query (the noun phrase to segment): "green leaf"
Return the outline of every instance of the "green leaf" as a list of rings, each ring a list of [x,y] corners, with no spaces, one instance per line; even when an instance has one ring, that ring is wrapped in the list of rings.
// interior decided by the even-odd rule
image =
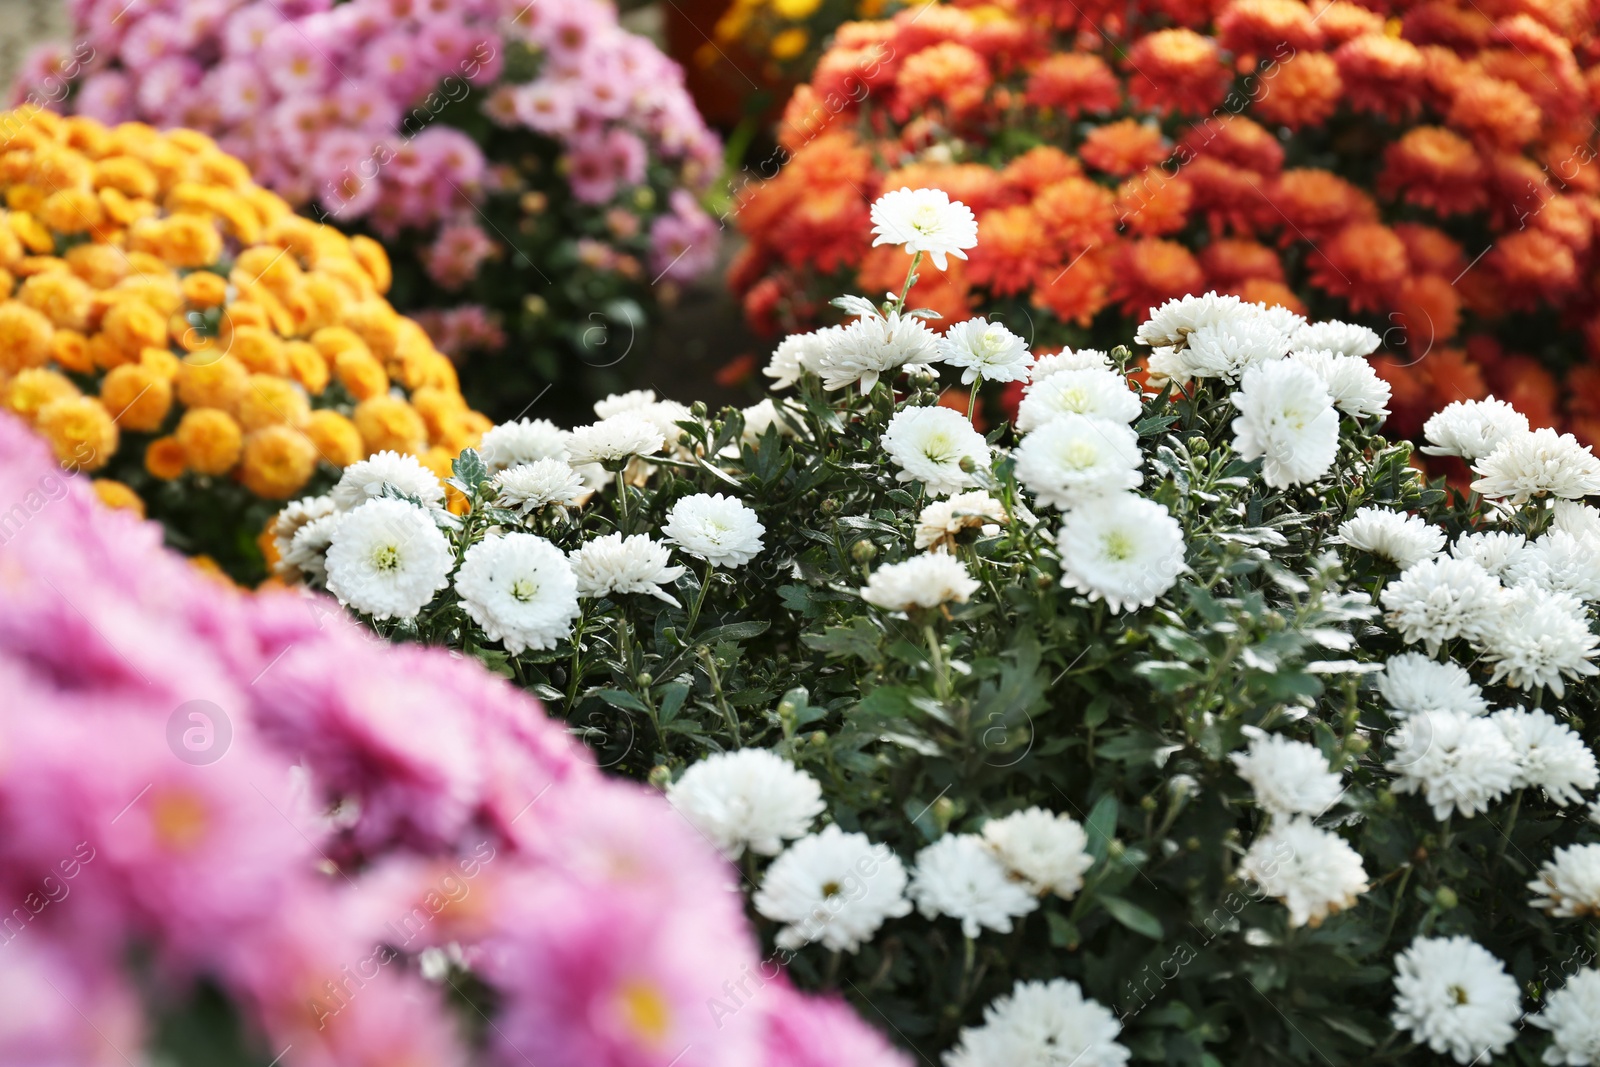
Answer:
[[[1115,835],[1118,816],[1118,800],[1113,794],[1107,794],[1095,803],[1085,823],[1089,851],[1098,863],[1106,858],[1110,842]]]
[[[610,689],[603,689],[592,694],[609,704],[620,709],[634,711],[648,714],[648,709],[638,697],[631,693],[622,690]]]
[[[1113,896],[1104,896],[1097,899],[1118,922],[1137,933],[1158,941],[1164,939],[1164,930],[1159,920],[1152,913],[1124,898]]]
[[[1054,911],[1048,911],[1046,915],[1051,946],[1075,950],[1081,942],[1081,935],[1076,925],[1064,916]]]
[[[866,617],[858,617],[847,627],[829,627],[822,635],[810,634],[801,635],[803,642],[809,647],[830,656],[852,657],[871,662],[878,658],[880,631]]]
[[[659,704],[659,718],[663,725],[670,723],[678,714],[683,706],[690,691],[690,686],[683,682],[671,682],[662,687],[662,694]]]
[[[474,449],[469,448],[462,451],[460,455],[452,461],[452,471],[454,478],[462,484],[469,495],[488,479],[489,475],[486,465],[478,452]]]

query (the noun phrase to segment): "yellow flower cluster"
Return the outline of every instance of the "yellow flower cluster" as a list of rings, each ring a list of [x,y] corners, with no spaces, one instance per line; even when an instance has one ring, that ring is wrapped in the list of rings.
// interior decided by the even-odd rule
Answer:
[[[857,0],[851,3],[827,3],[823,0],[733,0],[716,23],[712,37],[724,48],[747,50],[762,54],[781,66],[786,66],[806,55],[815,44],[823,43],[836,26],[848,18],[876,18],[886,6],[885,0]],[[709,43],[701,49],[711,54],[697,58],[708,64],[717,48]]]
[[[258,497],[281,501],[301,491],[323,463],[338,469],[385,448],[414,454],[443,477],[459,450],[476,444],[491,422],[464,402],[453,367],[417,324],[397,314],[384,298],[392,276],[382,246],[296,216],[284,199],[253,184],[245,167],[200,133],[127,123],[115,127],[29,108],[0,115],[0,406],[30,422],[50,443],[63,466],[89,472],[132,469],[164,482],[190,476],[235,479]],[[101,478],[96,487],[105,502],[134,508],[140,498],[125,485]],[[143,451],[125,463],[118,447]]]

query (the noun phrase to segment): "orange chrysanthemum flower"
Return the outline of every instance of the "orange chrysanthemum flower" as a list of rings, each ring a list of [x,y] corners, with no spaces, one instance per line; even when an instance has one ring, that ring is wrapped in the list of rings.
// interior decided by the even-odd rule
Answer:
[[[1447,129],[1430,125],[1412,129],[1386,150],[1384,171],[1379,176],[1378,187],[1385,196],[1400,196],[1407,202],[1443,215],[1461,214],[1481,209],[1487,201],[1486,176],[1487,170],[1470,141]]]
[[[1423,83],[1424,65],[1422,54],[1409,42],[1381,34],[1368,34],[1349,40],[1334,52],[1349,107],[1355,110],[1370,112],[1398,121],[1416,110]]]
[[[1111,297],[1130,315],[1142,322],[1153,308],[1170,299],[1199,291],[1204,283],[1203,271],[1192,253],[1182,245],[1172,241],[1156,239],[1141,239],[1123,243],[1117,251]]]
[[[1540,133],[1541,112],[1531,97],[1514,83],[1486,76],[1469,76],[1459,85],[1448,115],[1450,125],[1464,130],[1491,150],[1511,151],[1522,148]]]
[[[1588,251],[1593,237],[1593,229],[1596,221],[1590,212],[1598,206],[1592,198],[1586,199],[1570,195],[1556,194],[1544,203],[1540,211],[1530,219],[1532,225],[1564,242],[1576,253],[1580,255]]]
[[[1103,113],[1115,110],[1121,104],[1122,90],[1115,74],[1101,58],[1093,54],[1068,52],[1051,55],[1034,68],[1028,79],[1025,97],[1027,103],[1035,107],[1055,109],[1074,119],[1085,112]]]
[[[1174,28],[1157,31],[1139,39],[1126,54],[1130,69],[1129,92],[1137,106],[1163,114],[1203,114],[1215,108],[1223,99],[1230,77],[1216,42],[1189,29]]]
[[[1301,0],[1232,0],[1216,19],[1216,34],[1222,47],[1240,57],[1280,58],[1321,46],[1322,35],[1310,11]]]
[[[1298,168],[1285,171],[1267,191],[1266,202],[1260,213],[1262,230],[1281,230],[1280,243],[1287,245],[1300,240],[1314,244],[1327,240],[1351,223],[1377,220],[1377,206],[1368,195],[1349,182],[1327,171],[1313,168]]]
[[[980,242],[969,254],[967,275],[973,284],[985,287],[997,295],[1006,296],[1027,291],[1041,274],[1058,268],[1062,260],[1061,252],[1046,232],[1037,214],[1027,205],[986,211],[979,219]]]
[[[1427,0],[1405,12],[1402,21],[1402,32],[1405,39],[1417,45],[1440,45],[1464,54],[1470,54],[1485,46],[1494,32],[1493,21],[1477,7],[1457,4],[1448,0]]]
[[[1195,210],[1203,214],[1213,235],[1229,232],[1245,235],[1253,234],[1262,216],[1262,204],[1271,184],[1268,178],[1258,173],[1209,157],[1201,157],[1182,169],[1182,174],[1193,185]]]
[[[954,41],[946,41],[910,55],[904,60],[896,77],[893,108],[902,121],[914,114],[935,106],[940,107],[951,120],[965,119],[982,107],[992,80],[989,66],[975,50]]]
[[[1392,227],[1405,245],[1408,261],[1417,272],[1437,274],[1453,280],[1466,268],[1467,262],[1460,245],[1442,230],[1421,223],[1401,222]]]
[[[1343,89],[1338,66],[1331,55],[1315,52],[1297,54],[1268,69],[1261,76],[1262,87],[1253,104],[1253,110],[1267,121],[1295,130],[1324,123],[1337,109]]]
[[[1270,248],[1257,242],[1240,239],[1224,238],[1212,242],[1201,250],[1199,258],[1206,275],[1207,284],[1220,290],[1231,289],[1248,279],[1256,278],[1282,282],[1284,278],[1283,268],[1277,253]]]
[[[1196,124],[1179,142],[1178,157],[1185,162],[1205,156],[1267,176],[1275,176],[1281,172],[1285,155],[1283,148],[1274,135],[1256,122],[1238,115],[1224,114],[1205,118]]]
[[[1288,287],[1281,282],[1265,278],[1249,278],[1226,290],[1229,295],[1234,295],[1247,302],[1280,307],[1301,315],[1307,314],[1307,305]]]
[[[1327,293],[1343,297],[1353,312],[1382,311],[1391,305],[1398,287],[1409,271],[1404,244],[1393,230],[1377,222],[1359,222],[1348,226],[1330,239],[1313,248],[1307,257],[1311,284]]]
[[[1089,248],[1110,242],[1116,233],[1118,218],[1116,202],[1111,192],[1102,186],[1085,178],[1068,178],[1041,191],[1033,203],[1032,209],[1047,238],[1061,248],[1060,255],[1070,258]]]
[[[1502,235],[1484,258],[1483,267],[1501,284],[1505,306],[1516,309],[1532,309],[1576,291],[1580,281],[1577,262],[1571,248],[1555,236],[1538,229],[1529,229]]]
[[[1193,187],[1186,177],[1169,176],[1162,167],[1149,169],[1128,179],[1118,189],[1116,203],[1119,222],[1134,236],[1162,236],[1182,230],[1189,221],[1194,203]]]
[[[1423,422],[1445,404],[1458,400],[1482,400],[1490,394],[1479,366],[1461,348],[1435,346],[1428,350],[1376,355],[1371,361],[1374,369],[1391,387],[1390,416],[1386,423],[1388,430],[1403,436],[1416,436],[1420,433]]]
[[[1527,220],[1538,213],[1557,192],[1549,175],[1534,161],[1522,155],[1502,151],[1489,158],[1489,208],[1493,229],[1520,229],[1527,225]]]
[[[1509,355],[1487,370],[1488,384],[1496,397],[1510,403],[1535,426],[1553,426],[1559,422],[1558,413],[1559,408],[1557,382],[1551,372],[1534,359],[1524,355]]]
[[[977,214],[994,207],[1007,206],[1017,201],[999,175],[991,168],[978,163],[944,164],[917,162],[890,172],[882,180],[882,188],[886,190],[905,188],[937,188],[945,191],[951,200],[959,200]]]
[[[1085,138],[1079,150],[1079,156],[1088,166],[1116,177],[1125,177],[1161,162],[1171,154],[1171,148],[1157,126],[1129,118],[1092,129]]]
[[[1349,0],[1312,0],[1310,7],[1326,42],[1331,47],[1335,47],[1360,36],[1384,32],[1384,17],[1376,12]]]
[[[1460,328],[1462,297],[1449,278],[1438,274],[1420,273],[1407,277],[1400,285],[1394,304],[1392,320],[1402,333],[1407,350],[1415,352],[1430,349],[1433,345],[1446,343],[1455,337]],[[1400,339],[1391,337],[1390,341],[1398,346]]]
[[[1108,266],[1109,256],[1103,249],[1096,249],[1081,256],[1040,280],[1033,290],[1032,303],[1036,307],[1048,310],[1062,321],[1085,327],[1110,303],[1111,272]]]
[[[1009,188],[1030,198],[1043,188],[1067,178],[1081,176],[1084,170],[1079,162],[1053,146],[1041,145],[1031,149],[1011,161],[1000,173],[1000,179]]]

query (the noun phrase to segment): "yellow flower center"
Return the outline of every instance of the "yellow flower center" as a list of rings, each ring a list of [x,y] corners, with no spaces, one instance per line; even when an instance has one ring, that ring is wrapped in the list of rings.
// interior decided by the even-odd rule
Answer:
[[[911,226],[919,233],[926,235],[937,231],[940,219],[940,213],[935,205],[925,204],[917,208],[910,221]]]
[[[522,577],[514,581],[511,586],[511,595],[519,601],[525,603],[532,600],[539,593],[539,586],[532,578]]]
[[[655,986],[641,980],[631,980],[623,983],[619,995],[621,1011],[625,1024],[634,1035],[647,1045],[657,1046],[666,1038],[670,1025],[670,1010],[666,999]]]
[[[371,555],[371,560],[375,569],[384,572],[390,572],[398,569],[400,562],[400,553],[397,545],[380,545],[375,548]]]
[[[1093,466],[1098,461],[1098,450],[1093,442],[1079,438],[1074,440],[1067,444],[1061,455],[1064,464],[1076,470],[1082,470]]]
[[[209,820],[207,811],[201,800],[193,794],[185,791],[158,794],[152,801],[150,822],[158,841],[171,850],[181,852],[189,850],[203,837]]]
[[[1134,551],[1134,545],[1132,539],[1123,531],[1110,531],[1103,539],[1103,548],[1104,554],[1108,559],[1118,562],[1124,562],[1132,558]]]

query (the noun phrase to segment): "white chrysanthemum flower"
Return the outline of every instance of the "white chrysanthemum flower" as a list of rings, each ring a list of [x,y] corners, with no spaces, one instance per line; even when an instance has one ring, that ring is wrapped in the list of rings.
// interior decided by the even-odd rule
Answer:
[[[1508,561],[1503,578],[1507,585],[1518,586],[1529,585],[1548,592],[1565,594],[1579,601],[1600,601],[1600,538],[1576,535],[1557,529],[1551,529],[1525,547]]]
[[[1384,588],[1380,597],[1388,621],[1408,643],[1424,642],[1430,656],[1435,655],[1442,643],[1458,638],[1476,641],[1500,617],[1502,589],[1499,582],[1474,562],[1447,557],[1437,557],[1414,564]]]
[[[751,406],[743,408],[741,413],[744,421],[742,440],[752,446],[756,445],[768,430],[775,427],[780,437],[794,438],[798,436],[798,432],[788,419],[784,417],[786,411],[785,406],[768,397]]]
[[[1415,652],[1407,652],[1389,658],[1377,679],[1379,690],[1385,701],[1395,712],[1405,715],[1434,711],[1460,712],[1474,717],[1489,713],[1488,703],[1466,669],[1453,661],[1441,662]]]
[[[1120,1067],[1129,1061],[1130,1051],[1116,1041],[1122,1026],[1113,1012],[1083,994],[1076,982],[1058,978],[1048,982],[1018,982],[1009,995],[999,997],[985,1009],[983,1026],[963,1028],[958,1045],[944,1056],[945,1067]]]
[[[692,454],[681,441],[685,433],[679,422],[695,421],[690,407],[680,402],[668,399],[655,401],[625,414],[632,414],[654,425],[662,434],[666,448],[685,458]]]
[[[492,472],[543,459],[566,459],[567,432],[546,419],[523,419],[497,425],[483,434],[478,450],[488,469]]]
[[[1497,725],[1489,719],[1454,711],[1423,711],[1409,716],[1388,738],[1394,753],[1385,766],[1398,776],[1390,788],[1401,795],[1421,791],[1437,819],[1443,820],[1456,810],[1468,818],[1486,810],[1489,804],[1511,790],[1516,772],[1515,753]]]
[[[1529,1018],[1534,1025],[1551,1032],[1553,1044],[1544,1052],[1543,1061],[1555,1067],[1587,1067],[1600,1062],[1600,969],[1586,968],[1571,976],[1563,986],[1547,993],[1543,1011]]]
[[[1552,523],[1554,528],[1575,536],[1600,539],[1600,510],[1578,501],[1558,500],[1552,501]]]
[[[498,537],[491,536],[472,546],[466,553],[454,583],[464,611],[481,627],[488,638],[502,641],[507,651],[515,655],[527,649],[542,650],[552,648],[569,635],[580,612],[575,577],[565,555],[548,540],[526,533],[514,532]]]
[[[948,548],[963,530],[978,528],[987,531],[990,527],[997,528],[1008,521],[1003,505],[984,490],[974,490],[930,503],[920,513],[915,534],[915,547],[920,550]]]
[[[1257,313],[1252,305],[1245,305],[1241,314],[1227,321],[1202,326],[1188,336],[1180,364],[1186,378],[1220,378],[1230,382],[1237,381],[1248,368],[1284,359],[1289,347],[1289,337],[1275,322]]]
[[[804,373],[820,374],[823,356],[829,342],[843,332],[844,327],[835,325],[806,333],[788,335],[775,349],[762,373],[773,381],[769,387],[775,390],[787,388],[795,384]]]
[[[593,410],[597,419],[603,420],[618,414],[630,412],[637,413],[657,403],[657,394],[652,389],[638,389],[619,394],[611,394],[593,404]]]
[[[938,341],[938,356],[945,364],[962,369],[962,384],[970,385],[978,380],[1004,382],[1028,380],[1034,361],[1024,340],[1001,324],[988,322],[981,318],[973,318],[951,325]]]
[[[1185,568],[1185,544],[1180,526],[1163,505],[1130,493],[1120,493],[1088,501],[1066,514],[1056,539],[1062,567],[1061,586],[1087,594],[1091,600],[1104,599],[1113,613],[1149,605],[1170,588]]]
[[[1016,427],[1021,432],[1029,432],[1067,413],[1098,417],[1129,424],[1138,417],[1142,409],[1139,395],[1131,389],[1126,378],[1112,370],[1092,368],[1081,370],[1061,370],[1027,388],[1018,407]]]
[[[965,937],[977,938],[984,927],[1003,933],[1011,932],[1013,918],[1025,915],[1036,909],[1039,901],[1022,882],[1014,881],[980,836],[969,834],[949,834],[918,852],[909,893],[921,913],[930,920],[945,915],[959,920]]]
[[[372,499],[382,497],[385,484],[419,501],[423,506],[432,508],[443,507],[445,488],[436,475],[421,464],[415,456],[399,454],[393,451],[381,451],[344,469],[339,481],[331,491],[330,496],[338,510],[349,511]]]
[[[1426,454],[1458,456],[1470,464],[1490,454],[1507,438],[1525,435],[1529,430],[1528,419],[1507,402],[1496,400],[1492,395],[1483,401],[1468,400],[1452,402],[1428,419],[1423,428],[1426,443],[1420,450]]]
[[[1191,373],[1185,362],[1185,355],[1182,350],[1171,347],[1161,347],[1152,351],[1147,361],[1147,382],[1150,388],[1158,389],[1170,381],[1181,383],[1186,382],[1190,379]]]
[[[926,253],[940,271],[948,268],[947,256],[967,259],[965,251],[978,244],[978,225],[972,210],[959,201],[952,201],[943,190],[903,188],[885,193],[872,205],[870,214],[875,238],[872,246],[899,245],[908,253]]]
[[[879,442],[899,470],[896,476],[902,482],[919,481],[934,495],[950,495],[976,484],[972,473],[963,469],[964,462],[975,470],[987,467],[990,461],[990,451],[984,438],[961,412],[940,406],[902,408],[891,419]]]
[[[1449,551],[1456,558],[1475,562],[1490,574],[1498,578],[1503,577],[1506,568],[1527,542],[1523,534],[1505,531],[1489,531],[1459,535]]]
[[[919,318],[892,312],[886,316],[875,314],[863,315],[825,339],[818,367],[825,388],[831,390],[844,389],[858,383],[863,396],[875,386],[881,374],[905,365],[928,363],[938,358],[937,338]]]
[[[645,593],[676,606],[680,602],[663,588],[683,575],[686,569],[672,564],[669,547],[642,534],[629,536],[614,533],[594,538],[571,553],[569,559],[575,578],[578,595],[589,599],[621,594]]]
[[[1252,366],[1244,372],[1240,389],[1230,398],[1241,414],[1233,423],[1235,449],[1244,460],[1263,458],[1263,477],[1269,486],[1283,488],[1321,478],[1332,465],[1338,446],[1338,417],[1327,389],[1314,373],[1298,363],[1278,361]]]
[[[665,436],[654,422],[635,413],[624,413],[575,429],[569,434],[566,444],[568,462],[573,466],[618,464],[636,456],[647,457],[660,453],[665,445]]]
[[[1321,815],[1337,802],[1343,791],[1341,775],[1331,770],[1326,756],[1315,745],[1254,730],[1245,753],[1234,752],[1230,758],[1240,776],[1251,785],[1259,806],[1275,815]]]
[[[338,510],[329,494],[302,498],[286,505],[271,521],[270,528],[278,561],[274,568],[275,575],[285,580],[294,580],[300,576],[301,570],[297,561],[292,561],[288,558],[296,535],[304,528],[315,521],[335,514]],[[320,554],[317,562],[320,568]]]
[[[1532,690],[1546,685],[1558,698],[1565,695],[1565,677],[1579,678],[1600,674],[1600,669],[1592,661],[1596,654],[1597,637],[1590,629],[1582,604],[1567,595],[1525,586],[1502,591],[1493,624],[1483,628],[1477,639],[1485,661],[1494,667],[1491,684],[1503,680],[1512,687]]]
[[[326,554],[327,588],[342,603],[377,619],[412,618],[446,585],[455,562],[447,539],[427,511],[399,499],[373,498],[343,514]]]
[[[1300,330],[1308,324],[1308,320],[1303,316],[1280,304],[1251,303],[1244,305],[1249,313],[1271,325],[1287,338],[1291,338]]]
[[[1472,490],[1487,498],[1507,501],[1517,504],[1548,496],[1574,500],[1600,492],[1600,461],[1571,434],[1559,434],[1554,429],[1544,428],[1529,433],[1508,435],[1492,452],[1473,463],[1472,469],[1479,477],[1471,483]]]
[[[1387,406],[1392,394],[1391,386],[1380,377],[1365,358],[1340,354],[1326,350],[1301,350],[1290,353],[1290,360],[1310,368],[1326,386],[1337,409],[1355,419],[1375,418],[1381,421],[1389,415]]]
[[[1014,453],[1016,479],[1043,503],[1065,510],[1087,500],[1139,487],[1143,479],[1139,469],[1143,461],[1135,431],[1124,423],[1091,416],[1065,414],[1024,437]]]
[[[720,494],[697,494],[680,499],[673,505],[661,530],[663,537],[689,554],[719,567],[742,567],[762,552],[765,528],[753,510],[737,499]]]
[[[1275,822],[1270,830],[1257,838],[1239,864],[1239,873],[1254,882],[1265,895],[1280,899],[1289,910],[1289,926],[1319,926],[1328,916],[1353,906],[1369,885],[1360,855],[1335,833],[1319,828],[1302,815],[1289,820]]]
[[[831,825],[794,843],[772,863],[752,900],[758,913],[769,920],[786,924],[775,939],[778,946],[793,951],[810,942],[820,942],[829,950],[854,952],[871,939],[886,920],[908,915],[913,905],[904,897],[908,877],[901,862],[887,846],[870,842],[864,833],[844,833],[837,825]]]
[[[1236,297],[1209,292],[1202,295],[1189,295],[1169,300],[1158,308],[1150,309],[1150,318],[1138,328],[1135,338],[1138,343],[1152,347],[1183,347],[1189,336],[1199,329],[1253,316],[1249,306]]]
[[[1542,790],[1548,798],[1560,806],[1581,801],[1583,792],[1594,789],[1600,782],[1600,772],[1593,754],[1575,731],[1543,710],[1526,711],[1516,708],[1496,712],[1491,718],[1501,730],[1517,755],[1517,769],[1512,788],[1532,787]]]
[[[291,577],[296,571],[307,580],[325,583],[327,578],[326,563],[326,554],[346,512],[334,511],[310,521],[301,526],[294,534],[287,548],[282,554],[280,564],[283,569],[290,569]]]
[[[1302,350],[1324,350],[1352,357],[1365,357],[1372,354],[1381,345],[1381,338],[1376,332],[1366,327],[1335,320],[1301,324],[1291,335],[1292,347]]]
[[[1060,352],[1037,357],[1031,371],[1030,381],[1038,383],[1059,372],[1066,370],[1115,369],[1108,352],[1096,349],[1079,349],[1063,348]]]
[[[667,802],[730,859],[737,859],[747,849],[760,855],[775,855],[782,849],[784,840],[806,836],[817,816],[826,809],[817,780],[770,750],[749,748],[710,755],[689,767],[666,791]]]
[[[499,502],[526,515],[548,505],[567,506],[583,498],[588,491],[581,476],[562,459],[546,458],[504,469],[494,475],[492,481]]]
[[[1536,908],[1548,911],[1556,918],[1570,918],[1600,915],[1600,844],[1575,844],[1556,849],[1552,859],[1542,865],[1538,878],[1527,885],[1537,895],[1531,903]]]
[[[1385,508],[1369,506],[1359,509],[1353,517],[1341,524],[1333,541],[1393,562],[1402,571],[1416,563],[1436,556],[1444,547],[1446,538],[1443,530],[1418,516],[1389,510]]]
[[[1396,959],[1394,1025],[1437,1053],[1451,1055],[1459,1065],[1480,1064],[1503,1051],[1516,1038],[1521,996],[1517,982],[1507,973],[1500,961],[1470,938],[1459,936],[1447,938],[1418,937]]]
[[[1033,807],[1001,818],[989,820],[983,827],[982,839],[1012,876],[1020,878],[1036,896],[1052,894],[1069,900],[1082,888],[1084,875],[1095,862],[1087,850],[1088,838],[1083,826],[1069,816]]]
[[[941,553],[929,553],[880,567],[869,576],[867,584],[858,591],[864,601],[889,611],[909,611],[915,608],[932,608],[948,602],[965,603],[982,585],[970,576],[964,563],[952,555]]]

